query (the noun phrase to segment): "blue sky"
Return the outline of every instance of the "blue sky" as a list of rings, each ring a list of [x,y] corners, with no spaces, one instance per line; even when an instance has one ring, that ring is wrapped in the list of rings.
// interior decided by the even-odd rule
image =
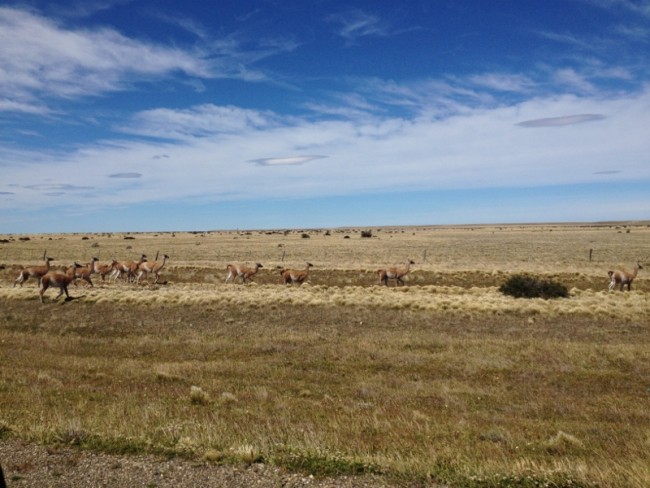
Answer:
[[[367,1],[302,0],[194,1],[107,0],[64,2],[53,1],[0,2],[0,233],[144,231],[622,220],[650,219],[650,0],[474,1],[459,0]]]

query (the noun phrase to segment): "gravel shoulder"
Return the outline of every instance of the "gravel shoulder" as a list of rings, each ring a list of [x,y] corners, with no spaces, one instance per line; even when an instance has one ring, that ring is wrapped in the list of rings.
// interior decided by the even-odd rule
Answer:
[[[290,488],[306,487],[321,488],[341,487],[346,488],[393,488],[399,486],[419,486],[412,484],[396,484],[375,476],[353,477],[346,476],[322,479],[295,473],[288,473],[277,467],[261,464],[234,466],[223,466],[192,460],[145,455],[115,455],[86,451],[65,447],[48,447],[11,439],[0,440],[0,461],[8,488],[34,487],[43,488],[91,488],[95,487],[110,488],[125,487],[170,488],[174,487],[191,488],[285,487]]]

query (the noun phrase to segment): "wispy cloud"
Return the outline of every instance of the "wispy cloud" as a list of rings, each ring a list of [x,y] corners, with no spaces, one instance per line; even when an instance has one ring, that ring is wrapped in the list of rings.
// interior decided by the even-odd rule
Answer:
[[[561,33],[549,31],[539,32],[539,35],[549,40],[555,41],[559,43],[564,44],[586,50],[591,51],[595,49],[595,46],[591,43],[583,39],[571,34]]]
[[[635,41],[639,41],[646,42],[650,41],[650,29],[645,25],[621,25],[616,26],[616,32],[624,37]]]
[[[362,37],[377,36],[385,36],[389,34],[389,29],[385,22],[381,20],[378,16],[359,9],[349,9],[344,12],[335,15],[331,15],[328,20],[338,25],[337,34],[349,41],[353,41]]]
[[[160,11],[154,11],[152,16],[164,22],[177,27],[195,36],[200,39],[209,40],[210,37],[207,28],[198,21],[189,17],[178,15],[174,15],[166,14]]]
[[[203,40],[201,47],[186,47],[168,46],[127,37],[112,28],[72,29],[60,22],[44,16],[35,11],[9,7],[0,7],[0,110],[29,113],[44,113],[49,98],[68,99],[87,96],[95,96],[120,90],[131,89],[134,82],[155,79],[173,78],[180,72],[194,79],[235,78],[253,81],[267,79],[264,75],[251,67],[255,62],[273,55],[295,49],[297,44],[289,38],[258,39],[248,47],[243,46],[243,41],[232,36],[214,40]],[[183,27],[205,37],[199,27],[185,23]]]
[[[455,113],[461,113],[469,107],[487,107],[495,105],[495,99],[492,91],[478,86],[470,80],[456,77],[450,77],[446,79],[425,79],[402,83],[375,78],[355,80],[355,90],[366,97],[367,102],[375,105],[375,112],[380,113],[384,108],[388,111],[396,109],[403,112],[405,116],[422,116],[445,117]]]
[[[596,88],[592,82],[586,77],[572,68],[559,69],[555,74],[554,80],[557,85],[582,93],[589,94],[596,92]]]
[[[132,77],[160,76],[181,70],[191,76],[209,77],[214,75],[209,64],[193,53],[172,47],[164,47],[128,38],[111,29],[79,30],[67,29],[58,23],[30,11],[0,6],[0,97],[18,104],[39,106],[35,101],[45,97],[66,98],[99,94],[124,88],[124,84]],[[12,108],[5,104],[5,109]]]
[[[276,123],[274,114],[230,106],[219,106],[207,104],[182,110],[162,109],[157,109],[140,112],[133,117],[131,122],[118,129],[129,134],[168,139],[182,139],[208,137],[220,134],[240,134],[256,129],[272,127]]]
[[[46,106],[36,103],[32,103],[8,99],[0,100],[0,112],[12,112],[29,114],[40,115],[47,115],[53,111]]]
[[[53,1],[48,3],[47,8],[49,12],[54,12],[58,16],[64,18],[81,18],[90,16],[103,11],[107,11],[116,6],[130,3],[131,0],[76,0],[68,1],[64,0],[60,3]]]
[[[469,81],[475,85],[484,87],[495,91],[523,93],[528,92],[535,86],[535,82],[527,76],[518,74],[496,73],[487,73],[469,76]]]
[[[591,6],[594,5],[598,6],[602,8],[614,10],[623,9],[646,17],[650,17],[650,1],[646,0],[583,0]]]

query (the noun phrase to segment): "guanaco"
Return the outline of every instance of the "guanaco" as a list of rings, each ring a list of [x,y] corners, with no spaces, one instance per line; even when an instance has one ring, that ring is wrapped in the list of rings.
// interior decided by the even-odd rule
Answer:
[[[232,263],[225,266],[228,271],[228,275],[225,281],[226,283],[232,279],[234,281],[238,277],[240,278],[242,283],[246,283],[248,281],[252,281],[252,277],[264,266],[260,263],[256,263],[255,267],[251,268],[241,264],[236,263]]]
[[[631,285],[633,281],[636,277],[638,273],[639,269],[644,269],[638,260],[632,272],[628,272],[624,270],[608,271],[608,274],[610,278],[610,282],[609,289],[610,291],[614,289],[620,285],[620,291],[624,291],[624,287],[626,284],[629,292],[631,289]]]
[[[36,278],[40,286],[41,278],[48,273],[50,269],[50,262],[55,259],[51,257],[44,257],[45,264],[40,266],[36,266],[26,267],[21,270],[19,275],[14,282],[13,287],[15,287],[18,283],[22,288],[22,284],[32,277]]]
[[[308,278],[310,269],[314,264],[307,262],[304,270],[286,269],[281,269],[280,274],[282,277],[284,283],[287,284],[297,283],[298,285],[302,285]]]
[[[68,291],[68,286],[75,278],[76,269],[81,266],[76,262],[67,269],[66,273],[57,272],[49,273],[43,276],[41,280],[41,288],[39,292],[40,298],[40,302],[44,304],[43,297],[46,290],[50,287],[60,288],[59,294],[56,296],[55,300],[59,298],[64,292],[68,300],[70,297]]]
[[[406,263],[405,267],[401,268],[397,267],[392,267],[378,270],[379,282],[381,284],[388,286],[388,279],[396,279],[396,286],[400,285],[404,285],[403,279],[410,271],[410,265],[415,264],[414,260],[408,259]]]

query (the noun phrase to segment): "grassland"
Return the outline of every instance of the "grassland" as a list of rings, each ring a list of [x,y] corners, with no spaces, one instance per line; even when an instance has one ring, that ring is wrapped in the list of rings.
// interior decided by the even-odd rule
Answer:
[[[642,269],[630,292],[607,292],[607,269],[648,262],[648,223],[614,223],[597,225],[546,225],[390,228],[372,229],[373,238],[361,238],[360,229],[134,234],[7,236],[0,248],[0,357],[0,436],[120,453],[151,452],[187,456],[213,463],[264,462],[317,475],[376,473],[398,482],[437,482],[457,486],[650,486],[650,281]],[[39,304],[35,281],[12,289],[20,264],[37,264],[46,249],[58,266],[99,256],[102,261],[166,253],[172,256],[160,277],[164,284],[102,283],[94,276],[95,287],[71,287],[72,301],[54,300],[55,291],[46,293],[46,305]],[[570,298],[557,300],[515,299],[501,295],[497,286],[520,271],[550,278],[569,286]],[[404,287],[378,287],[375,270],[382,266],[403,263],[408,257],[417,262]],[[251,285],[225,284],[225,265],[232,260],[265,265]],[[303,267],[306,260],[314,264],[309,283],[301,287],[281,285],[277,266]]]

